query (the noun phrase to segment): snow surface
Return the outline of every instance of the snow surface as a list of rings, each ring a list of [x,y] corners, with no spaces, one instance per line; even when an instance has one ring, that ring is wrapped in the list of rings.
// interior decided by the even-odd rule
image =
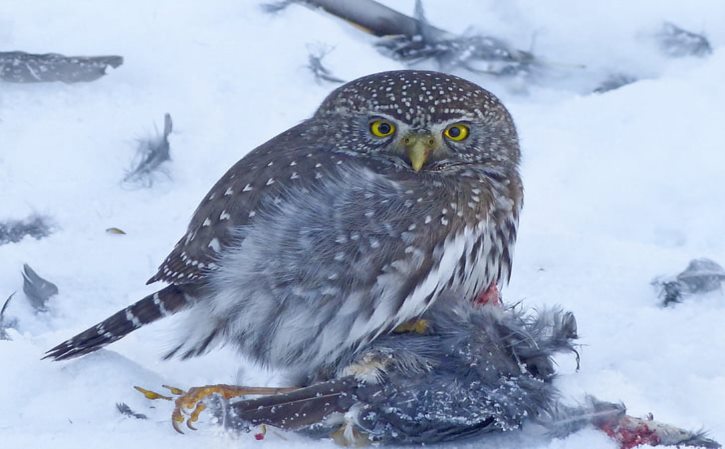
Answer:
[[[225,382],[274,385],[280,378],[253,367],[226,349],[189,362],[159,362],[175,320],[167,320],[139,331],[91,356],[61,364],[39,360],[44,351],[155,289],[144,284],[182,233],[195,206],[218,177],[249,150],[308,116],[334,85],[316,83],[305,67],[310,44],[335,47],[323,62],[339,77],[349,80],[373,72],[403,67],[371,47],[372,39],[341,21],[297,5],[273,16],[262,13],[255,1],[91,1],[7,0],[0,2],[0,50],[124,55],[124,66],[90,84],[0,84],[0,220],[21,219],[35,212],[52,217],[57,229],[51,237],[0,246],[0,299],[22,289],[21,268],[25,262],[61,288],[45,313],[35,315],[20,291],[6,313],[18,322],[11,341],[0,341],[0,444],[1,448],[154,447],[334,447],[333,443],[312,441],[292,434],[272,434],[262,443],[245,434],[236,439],[200,422],[200,431],[180,437],[169,426],[170,403],[150,403],[130,388],[134,385],[156,388],[163,383],[182,387]],[[522,300],[529,307],[558,303],[576,314],[583,345],[580,371],[569,356],[559,359],[561,376],[557,382],[566,399],[575,400],[588,393],[606,400],[622,400],[634,416],[654,412],[656,419],[686,427],[708,429],[716,440],[725,441],[725,298],[721,291],[663,310],[649,282],[655,275],[679,273],[692,258],[705,256],[725,264],[725,3],[719,0],[582,2],[577,0],[455,1],[426,3],[429,20],[456,33],[472,26],[535,52],[562,72],[538,84],[496,81],[481,75],[458,72],[498,93],[511,110],[521,134],[526,199],[511,285],[504,292],[507,302]],[[168,111],[173,116],[172,161],[149,189],[120,183],[135,157],[136,139],[154,132]],[[715,51],[707,58],[666,59],[652,38],[664,20],[707,35]],[[559,440],[522,442],[506,436],[448,447],[615,448],[615,444],[593,429]],[[604,94],[586,93],[610,73],[625,73],[643,80]],[[119,415],[114,404],[122,401],[151,418],[145,421]],[[410,14],[413,1],[389,1],[390,5]],[[127,236],[105,233],[112,226],[125,230]]]

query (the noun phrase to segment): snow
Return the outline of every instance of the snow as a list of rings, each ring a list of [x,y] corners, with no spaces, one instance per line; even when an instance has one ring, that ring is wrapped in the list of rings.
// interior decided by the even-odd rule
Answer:
[[[252,148],[310,115],[334,85],[316,83],[306,67],[308,46],[322,45],[334,48],[324,61],[336,76],[348,80],[373,72],[403,67],[374,50],[371,38],[341,21],[298,5],[273,16],[263,13],[253,1],[60,2],[8,0],[0,3],[0,49],[85,55],[120,54],[125,65],[90,84],[0,84],[0,221],[24,218],[35,213],[51,216],[57,232],[42,240],[28,239],[0,246],[0,300],[19,290],[6,315],[18,321],[9,341],[0,341],[0,438],[2,448],[139,447],[334,447],[333,442],[317,442],[289,434],[273,434],[259,443],[250,434],[234,438],[203,422],[198,432],[179,437],[169,426],[170,403],[151,403],[130,388],[135,385],[156,389],[164,383],[183,387],[213,383],[276,384],[280,377],[257,369],[226,349],[192,361],[158,361],[178,319],[169,319],[139,331],[93,355],[61,364],[39,360],[44,351],[150,292],[145,283],[182,233],[198,201],[225,170]],[[469,73],[456,72],[496,92],[510,108],[521,134],[526,198],[511,284],[503,293],[507,302],[522,300],[529,307],[558,303],[576,314],[583,346],[580,371],[570,357],[561,358],[558,385],[570,401],[591,393],[604,400],[623,401],[634,416],[653,412],[657,419],[681,426],[708,429],[716,440],[725,441],[725,297],[721,291],[694,298],[673,308],[661,309],[649,281],[657,275],[678,273],[695,257],[707,257],[725,264],[725,154],[722,146],[725,139],[725,3],[716,0],[612,2],[467,0],[454,3],[426,1],[428,18],[436,25],[460,33],[470,25],[535,52],[560,70],[540,83],[504,82]],[[150,189],[121,183],[135,156],[136,140],[161,128],[166,111],[172,114],[171,162]],[[664,20],[707,35],[715,52],[706,58],[668,59],[659,51],[653,37]],[[20,270],[25,262],[61,288],[45,313],[35,314],[23,297]],[[562,440],[526,442],[532,448],[615,448],[614,442],[589,429]],[[611,73],[624,73],[642,80],[600,95],[587,93]],[[115,402],[125,402],[151,419],[144,421],[119,415]],[[502,436],[485,445],[520,447],[521,441]],[[387,2],[403,12],[412,13],[412,0]],[[127,235],[108,234],[109,226],[123,229]],[[450,446],[482,447],[479,441]]]

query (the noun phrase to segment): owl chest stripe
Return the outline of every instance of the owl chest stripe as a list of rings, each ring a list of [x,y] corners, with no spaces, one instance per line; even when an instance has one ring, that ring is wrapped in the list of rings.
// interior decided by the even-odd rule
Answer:
[[[441,293],[447,290],[453,290],[467,295],[472,286],[468,286],[479,274],[471,272],[477,268],[470,266],[466,266],[469,260],[477,258],[472,251],[481,251],[485,244],[476,243],[485,238],[480,225],[475,227],[466,227],[453,237],[447,239],[440,248],[440,256],[429,273],[403,302],[395,317],[396,326],[421,314],[436,301]]]

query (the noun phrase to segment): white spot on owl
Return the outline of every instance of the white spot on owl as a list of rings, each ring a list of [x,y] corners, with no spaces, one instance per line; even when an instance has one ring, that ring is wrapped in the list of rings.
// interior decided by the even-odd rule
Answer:
[[[219,240],[217,238],[213,238],[208,245],[209,248],[216,252],[219,252],[221,248]]]

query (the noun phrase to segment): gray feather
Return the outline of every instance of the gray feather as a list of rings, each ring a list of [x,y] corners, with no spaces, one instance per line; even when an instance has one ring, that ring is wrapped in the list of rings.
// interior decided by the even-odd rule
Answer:
[[[712,47],[706,36],[688,31],[670,22],[665,22],[657,36],[658,42],[662,51],[668,56],[673,57],[684,57],[688,56],[703,57],[712,54]]]
[[[53,226],[48,218],[43,216],[34,215],[22,220],[9,220],[4,222],[0,222],[0,245],[11,243],[16,243],[22,240],[24,237],[29,236],[39,240],[51,234],[53,230]]]
[[[11,52],[0,52],[0,80],[19,83],[54,82],[74,83],[94,81],[107,73],[109,68],[116,68],[123,64],[123,58],[119,56],[96,56],[92,57],[76,56],[66,56],[54,53],[42,54],[33,54],[17,51]]]
[[[124,178],[124,182],[139,183],[147,187],[152,185],[154,180],[153,174],[161,169],[164,162],[171,160],[170,151],[170,144],[168,138],[172,131],[172,120],[170,114],[166,113],[164,117],[164,125],[163,132],[149,138],[140,140],[138,145],[137,154],[137,161],[135,165]]]
[[[308,48],[308,63],[307,67],[312,73],[315,79],[319,83],[325,81],[333,83],[343,83],[345,81],[333,75],[331,71],[325,66],[324,66],[322,61],[327,54],[332,50],[322,46],[318,46],[313,48]]]
[[[0,340],[9,340],[10,338],[7,333],[7,329],[11,327],[15,326],[15,322],[7,319],[5,313],[8,306],[15,293],[12,293],[6,300],[0,310]]]
[[[23,292],[36,312],[47,311],[47,303],[50,298],[59,292],[58,287],[53,283],[39,276],[28,264],[24,264],[22,273],[23,279]]]

